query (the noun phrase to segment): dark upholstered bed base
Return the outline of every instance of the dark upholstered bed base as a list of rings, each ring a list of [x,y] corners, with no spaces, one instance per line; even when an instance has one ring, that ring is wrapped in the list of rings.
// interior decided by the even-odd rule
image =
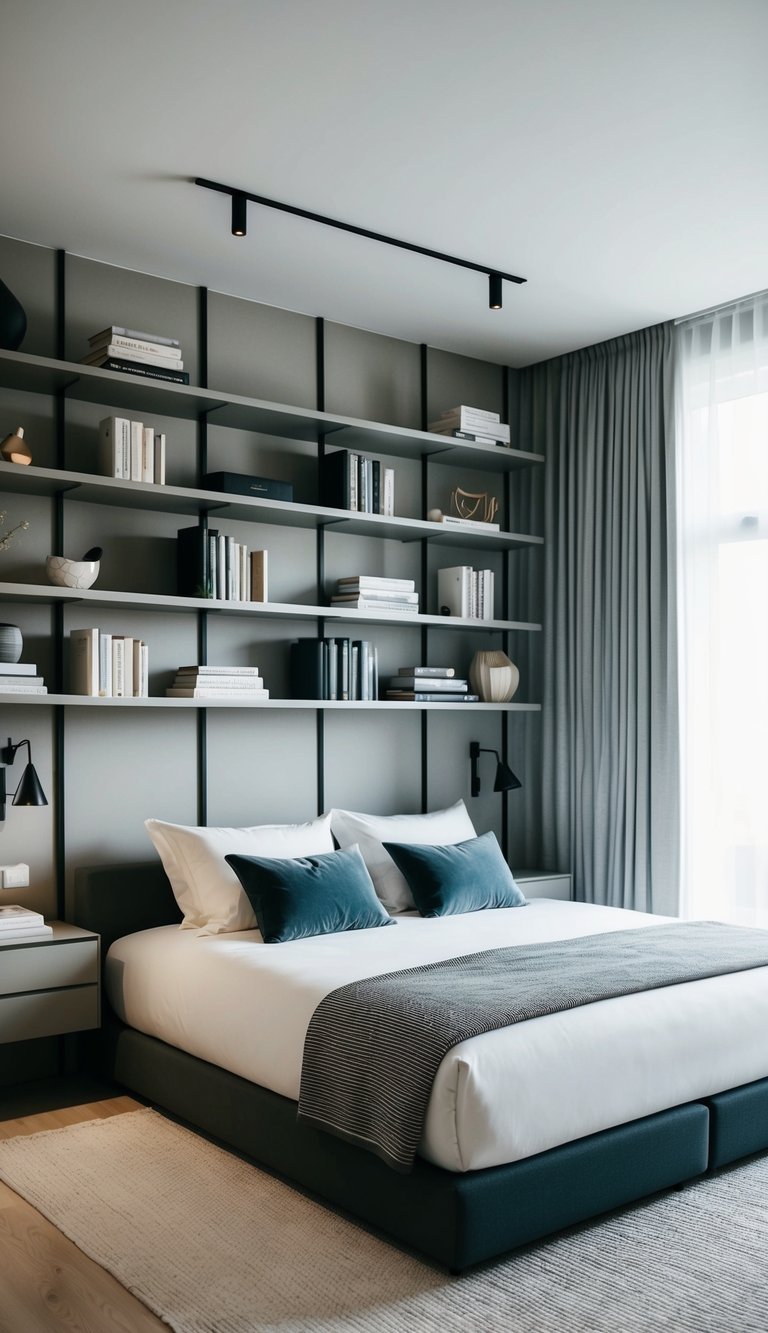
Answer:
[[[570,1143],[515,1164],[467,1173],[452,1173],[418,1160],[412,1175],[398,1175],[370,1154],[297,1122],[295,1103],[126,1026],[110,1015],[102,1033],[102,1065],[119,1083],[263,1165],[452,1269],[458,1271],[572,1224],[698,1176],[709,1168],[768,1146],[768,1080],[679,1107]],[[104,949],[119,935],[180,919],[163,870],[155,865],[104,867],[76,874],[74,921],[101,933]]]
[[[461,1174],[446,1172],[419,1159],[411,1175],[399,1175],[369,1153],[297,1122],[295,1103],[134,1030],[116,1024],[110,1074],[118,1082],[294,1182],[457,1271],[559,1229],[705,1172],[708,1154],[709,1115],[705,1105],[689,1104],[576,1142],[508,1166]]]

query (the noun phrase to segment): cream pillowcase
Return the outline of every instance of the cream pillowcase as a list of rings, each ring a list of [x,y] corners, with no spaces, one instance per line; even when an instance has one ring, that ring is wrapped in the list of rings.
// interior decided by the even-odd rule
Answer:
[[[334,851],[334,845],[331,833],[331,816],[327,814],[306,823],[281,825],[265,825],[241,828],[181,826],[152,819],[145,820],[145,827],[161,860],[184,918],[181,928],[198,929],[202,935],[256,929],[256,918],[237,877],[224,858],[228,854],[289,859]]]
[[[340,847],[345,848],[357,843],[380,899],[391,914],[415,909],[415,902],[405,879],[384,847],[382,842],[429,845],[452,845],[477,836],[463,800],[448,808],[426,814],[379,816],[339,809],[331,810],[331,829]]]

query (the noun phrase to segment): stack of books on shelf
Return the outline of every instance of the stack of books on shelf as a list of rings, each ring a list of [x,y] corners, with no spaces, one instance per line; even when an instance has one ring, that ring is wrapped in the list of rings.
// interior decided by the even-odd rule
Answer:
[[[432,702],[473,703],[479,701],[479,695],[468,692],[468,680],[455,677],[455,668],[449,667],[412,666],[399,668],[398,676],[390,678],[386,699],[427,703]]]
[[[97,627],[70,630],[70,693],[87,696],[119,698],[148,697],[148,645],[143,641],[135,638],[102,632]]]
[[[29,695],[43,695],[48,693],[42,676],[36,674],[37,669],[35,664],[17,662],[19,663],[0,663],[0,694]]]
[[[268,550],[256,550],[249,552],[247,547],[215,529],[205,529],[196,526],[177,531],[177,588],[179,596],[193,597],[242,602],[268,602]]]
[[[337,591],[331,598],[331,605],[370,611],[394,612],[409,614],[417,614],[419,609],[419,597],[413,580],[374,576],[357,575],[344,577],[337,580]]]
[[[306,639],[292,643],[290,655],[290,689],[292,698],[309,698],[330,701],[375,701],[378,697],[378,662],[376,645],[368,641],[352,641],[346,638]]]
[[[489,443],[509,447],[510,443],[510,426],[501,422],[499,413],[489,411],[460,404],[443,412],[437,421],[430,423],[428,428],[430,432],[478,443]]]
[[[48,938],[52,936],[52,927],[45,924],[44,917],[39,913],[18,905],[1,905],[0,910],[0,945],[28,940]]]
[[[377,460],[346,450],[338,450],[324,456],[321,464],[320,481],[320,503],[326,507],[343,509],[355,512],[380,514],[394,516],[394,469],[383,465]]]
[[[258,667],[196,664],[179,668],[170,687],[165,690],[166,697],[179,698],[236,699],[241,702],[260,702],[269,699],[269,691],[265,687]]]
[[[90,353],[82,359],[82,363],[131,375],[182,384],[189,384],[189,374],[185,372],[179,340],[161,334],[147,333],[116,326],[110,326],[89,338]]]
[[[492,620],[494,616],[494,572],[488,569],[476,570],[468,565],[438,569],[437,585],[438,614],[480,620]]]
[[[99,466],[102,475],[127,480],[165,485],[166,463],[166,434],[143,423],[112,415],[99,422]]]

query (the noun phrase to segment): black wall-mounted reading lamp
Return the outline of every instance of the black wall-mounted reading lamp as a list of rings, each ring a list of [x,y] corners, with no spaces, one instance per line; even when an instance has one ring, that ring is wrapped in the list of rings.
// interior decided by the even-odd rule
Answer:
[[[5,821],[7,795],[6,780],[6,767],[13,764],[18,750],[26,744],[28,751],[28,760],[14,794],[12,802],[14,806],[46,806],[48,802],[37,774],[31,760],[31,746],[28,738],[14,744],[9,736],[7,745],[0,747],[0,810],[0,821]]]
[[[481,747],[478,742],[470,742],[471,775],[471,786],[470,793],[472,797],[476,797],[480,794],[481,784],[478,769],[480,753],[490,753],[495,755],[497,763],[493,791],[497,793],[522,788],[522,782],[500,758],[498,751]]]

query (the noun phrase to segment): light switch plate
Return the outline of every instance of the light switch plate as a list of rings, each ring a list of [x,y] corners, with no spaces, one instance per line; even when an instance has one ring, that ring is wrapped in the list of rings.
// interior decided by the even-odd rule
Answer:
[[[4,890],[29,887],[29,865],[22,863],[14,865],[0,866],[1,885]]]

